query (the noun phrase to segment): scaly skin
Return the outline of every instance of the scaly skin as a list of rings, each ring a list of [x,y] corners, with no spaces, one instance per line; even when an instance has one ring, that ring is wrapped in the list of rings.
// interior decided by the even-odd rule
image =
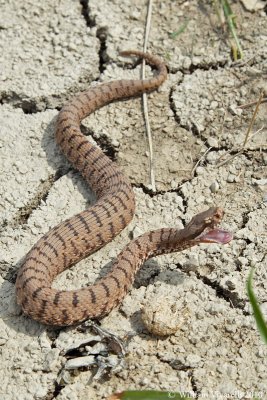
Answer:
[[[99,108],[115,100],[132,97],[155,89],[163,83],[167,76],[167,71],[163,62],[157,57],[137,51],[123,52],[123,55],[135,55],[145,58],[148,63],[156,67],[158,73],[148,80],[120,80],[101,84],[79,94],[68,104],[62,108],[57,118],[56,139],[63,152],[75,168],[79,170],[84,178],[96,193],[98,200],[93,206],[63,222],[52,229],[36,243],[27,255],[26,259],[18,274],[16,285],[17,301],[25,313],[34,319],[46,324],[58,326],[72,325],[90,318],[99,318],[107,314],[114,307],[119,304],[129,290],[137,271],[146,259],[152,256],[173,251],[179,251],[199,243],[195,238],[208,227],[212,228],[223,218],[221,209],[213,208],[195,217],[185,229],[180,231],[169,228],[146,233],[128,244],[120,254],[114,263],[112,270],[104,277],[91,286],[79,290],[63,291],[52,289],[51,285],[55,277],[67,268],[97,250],[110,241],[127,226],[134,214],[135,206],[134,193],[128,180],[111,160],[97,147],[91,144],[81,132],[80,121]]]

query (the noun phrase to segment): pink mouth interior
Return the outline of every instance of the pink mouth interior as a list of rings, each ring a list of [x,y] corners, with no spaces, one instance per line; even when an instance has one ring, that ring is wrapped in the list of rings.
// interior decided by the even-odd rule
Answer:
[[[200,235],[198,239],[200,243],[215,243],[226,244],[232,240],[233,239],[233,235],[230,232],[217,228],[214,229],[207,232],[202,235]]]

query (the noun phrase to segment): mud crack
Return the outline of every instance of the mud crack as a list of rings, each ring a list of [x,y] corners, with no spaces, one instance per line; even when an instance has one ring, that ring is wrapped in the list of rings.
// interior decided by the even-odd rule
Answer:
[[[197,278],[201,280],[204,284],[212,288],[215,292],[217,297],[221,298],[228,302],[232,308],[237,308],[241,310],[245,316],[250,315],[244,310],[246,302],[246,301],[240,298],[239,299],[238,293],[234,292],[222,287],[218,282],[212,281],[207,277],[203,276],[198,273],[196,273]]]

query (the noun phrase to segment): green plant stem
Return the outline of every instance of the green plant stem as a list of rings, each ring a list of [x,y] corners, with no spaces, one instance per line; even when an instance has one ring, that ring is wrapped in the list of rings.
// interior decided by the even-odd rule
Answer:
[[[247,283],[247,290],[249,298],[251,304],[253,309],[254,315],[259,332],[263,340],[266,344],[267,346],[267,325],[264,319],[263,315],[256,297],[254,293],[252,285],[254,269],[252,268],[250,272],[249,277]]]

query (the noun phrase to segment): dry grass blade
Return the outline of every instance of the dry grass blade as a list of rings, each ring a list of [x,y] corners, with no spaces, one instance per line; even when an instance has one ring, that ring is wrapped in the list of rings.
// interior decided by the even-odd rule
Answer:
[[[146,93],[143,93],[142,97],[143,103],[143,110],[145,122],[146,132],[148,140],[149,150],[149,160],[150,180],[151,188],[155,193],[156,189],[155,178],[153,160],[153,144],[150,125],[148,113],[148,108],[147,97]],[[143,50],[145,53],[147,50],[147,46],[150,28],[153,2],[154,1],[150,0],[148,2],[148,8],[146,22],[145,32],[145,36]],[[143,58],[142,67],[142,79],[145,79],[145,61]]]
[[[240,150],[235,154],[228,158],[229,159],[224,160],[218,164],[217,163],[217,167],[220,167],[227,163],[239,155],[242,154],[249,140],[253,138],[254,136],[260,132],[261,132],[264,127],[264,126],[259,129],[252,135],[250,135],[251,133],[252,127],[257,115],[259,108],[260,104],[263,103],[263,92],[261,92],[260,96],[257,102],[253,104],[256,104],[255,111],[254,109],[253,115],[250,121],[246,134],[243,144]]]
[[[262,101],[264,93],[262,91],[261,93],[257,103],[252,117],[246,134],[245,139],[243,144],[242,149],[244,149],[248,141],[249,136],[254,122],[259,109],[259,107]]]

